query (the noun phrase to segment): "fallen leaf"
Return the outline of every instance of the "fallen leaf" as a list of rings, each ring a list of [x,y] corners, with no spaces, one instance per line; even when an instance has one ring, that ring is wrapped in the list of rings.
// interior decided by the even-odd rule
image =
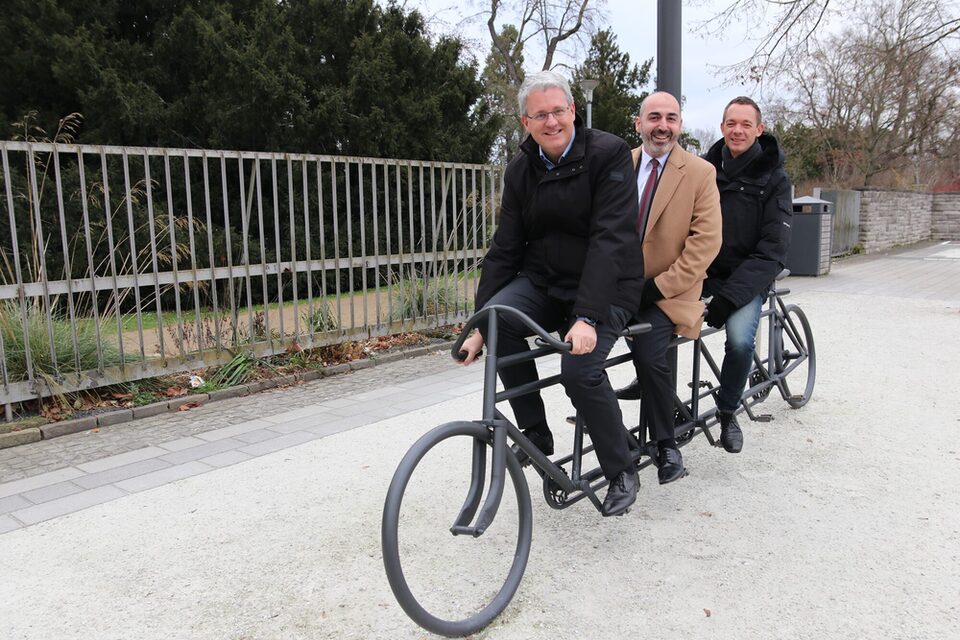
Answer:
[[[712,613],[710,609],[706,608],[703,609],[703,610],[706,617],[711,617]]]
[[[200,405],[199,403],[191,402],[190,403],[186,403],[178,407],[178,411],[187,411],[193,408],[199,407]]]
[[[92,428],[91,430],[90,428],[90,433],[98,433],[100,432],[100,428]]]
[[[812,443],[814,441],[810,438],[806,438],[806,440],[808,443]]]
[[[701,516],[710,517],[712,517],[714,513],[707,511],[699,513]]]

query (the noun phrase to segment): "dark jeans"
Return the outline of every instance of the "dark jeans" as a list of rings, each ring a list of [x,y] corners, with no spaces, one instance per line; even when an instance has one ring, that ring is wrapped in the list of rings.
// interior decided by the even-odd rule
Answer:
[[[610,351],[628,320],[627,311],[612,304],[608,320],[597,324],[597,345],[591,353],[579,355],[563,353],[561,357],[561,382],[569,398],[590,427],[590,433],[600,465],[606,478],[611,479],[624,470],[633,466],[620,408],[603,366]],[[546,291],[535,286],[524,276],[519,276],[490,298],[488,304],[510,306],[523,312],[548,331],[557,331],[562,338],[574,321],[570,316],[572,303],[548,296]],[[497,357],[530,350],[527,339],[533,333],[513,317],[500,316]],[[523,429],[547,426],[543,402],[539,391],[509,400],[519,427]],[[504,387],[509,389],[538,379],[536,362],[531,361],[501,369],[499,374]]]
[[[671,370],[667,358],[669,344],[674,334],[674,323],[655,305],[638,313],[633,322],[646,322],[652,325],[651,331],[633,336],[631,347],[637,378],[642,390],[642,410],[646,419],[651,442],[675,437],[675,411],[674,400],[675,390]]]
[[[757,296],[742,307],[733,312],[728,318],[724,326],[726,338],[725,345],[725,353],[721,369],[717,399],[717,410],[730,413],[737,409],[751,368],[752,368],[755,339],[762,311],[763,297]]]

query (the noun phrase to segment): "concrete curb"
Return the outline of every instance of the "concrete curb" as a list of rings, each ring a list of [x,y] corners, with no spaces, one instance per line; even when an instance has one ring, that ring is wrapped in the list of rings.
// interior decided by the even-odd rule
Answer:
[[[450,349],[454,341],[450,341],[391,352],[383,355],[372,355],[368,358],[308,371],[298,372],[278,377],[201,394],[186,395],[147,405],[43,425],[2,435],[11,437],[0,439],[0,449],[76,433],[99,427],[113,426],[139,419],[179,410],[181,406],[190,403],[203,404],[243,396],[273,388],[293,385],[300,381],[308,381],[372,367]]]
[[[40,429],[35,427],[15,431],[11,431],[0,434],[0,449],[7,448],[38,441],[42,439],[42,435]]]

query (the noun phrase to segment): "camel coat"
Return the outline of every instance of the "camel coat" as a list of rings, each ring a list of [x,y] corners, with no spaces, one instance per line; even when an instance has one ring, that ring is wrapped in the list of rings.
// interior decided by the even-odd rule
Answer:
[[[722,238],[722,221],[715,169],[711,164],[675,145],[670,154],[655,191],[642,244],[646,279],[653,278],[664,298],[655,304],[676,324],[676,334],[690,338],[699,337],[704,307],[700,299],[706,271],[720,250]],[[641,158],[641,147],[632,150],[635,171]]]

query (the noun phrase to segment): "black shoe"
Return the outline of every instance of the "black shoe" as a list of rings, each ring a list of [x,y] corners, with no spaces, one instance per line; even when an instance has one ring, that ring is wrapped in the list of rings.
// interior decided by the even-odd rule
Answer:
[[[636,500],[639,483],[638,475],[634,469],[623,471],[612,479],[602,506],[602,515],[606,517],[611,516],[623,515]]]
[[[637,378],[634,378],[632,382],[623,388],[615,390],[616,397],[621,400],[636,400],[641,398],[642,394],[641,386]]]
[[[659,484],[663,485],[675,481],[687,474],[684,467],[679,449],[668,447],[661,448],[657,457],[658,475]]]
[[[539,430],[526,429],[522,432],[544,455],[549,456],[554,454],[554,441],[551,431],[545,433]],[[520,448],[519,444],[513,444],[511,449],[522,467],[530,463],[530,458],[528,454]]]
[[[742,450],[743,442],[743,435],[734,413],[719,412],[721,428],[720,443],[727,452],[733,453],[737,453]]]

